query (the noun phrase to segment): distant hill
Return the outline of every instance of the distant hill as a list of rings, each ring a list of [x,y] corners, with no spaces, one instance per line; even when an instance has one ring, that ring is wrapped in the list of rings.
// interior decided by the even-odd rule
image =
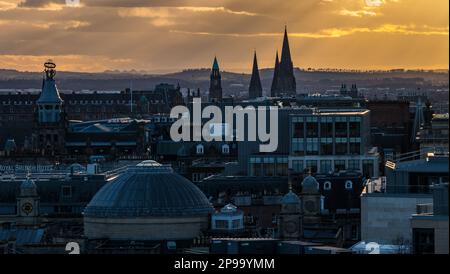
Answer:
[[[299,91],[304,92],[321,91],[333,89],[338,89],[342,82],[348,85],[355,84],[359,87],[370,88],[376,87],[405,88],[412,88],[438,86],[448,87],[449,79],[449,70],[437,71],[406,71],[402,70],[366,72],[330,70],[301,70],[297,68],[295,74]],[[162,74],[148,74],[141,72],[131,72],[109,71],[101,73],[61,72],[57,72],[57,81],[59,89],[63,91],[96,90],[123,90],[133,84],[133,89],[151,89],[159,83],[179,84],[183,88],[200,89],[205,92],[209,87],[209,69],[192,69],[174,73]],[[24,72],[6,69],[0,69],[0,90],[23,89],[40,89],[43,74],[38,72]],[[249,74],[229,72],[223,71],[222,75],[224,91],[229,94],[236,94],[247,91],[250,78]],[[261,69],[260,74],[264,92],[269,93],[273,73],[273,69]]]

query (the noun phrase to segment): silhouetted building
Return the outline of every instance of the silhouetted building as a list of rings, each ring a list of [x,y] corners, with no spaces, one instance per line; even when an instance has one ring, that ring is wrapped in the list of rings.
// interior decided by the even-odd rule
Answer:
[[[279,95],[277,94],[278,88],[279,70],[280,65],[279,61],[278,52],[277,50],[276,54],[273,78],[271,86],[271,97],[276,97]]]
[[[215,56],[210,78],[209,99],[210,102],[221,102],[223,97],[223,94],[221,82],[221,75],[217,59]]]
[[[255,50],[254,56],[252,74],[250,82],[249,91],[249,98],[252,99],[260,97],[262,97],[262,87],[258,68],[256,52]]]
[[[64,93],[58,92],[59,96],[63,101],[60,118],[69,121],[81,121],[104,120],[115,118],[122,118],[129,117],[144,118],[149,115],[158,114],[168,114],[173,106],[184,104],[181,92],[178,87],[168,84],[159,84],[152,90],[132,90],[128,89],[118,92],[96,92],[98,91]],[[16,152],[20,152],[32,149],[32,141],[29,137],[34,133],[38,118],[38,99],[42,96],[42,92],[37,94],[33,93],[0,93],[0,147],[4,147],[5,142],[9,139],[14,139],[17,146]],[[44,80],[45,88],[51,87],[56,82],[52,82]],[[52,107],[60,105],[57,100],[51,104]],[[44,107],[44,101],[40,104]],[[130,107],[132,102],[133,108]],[[47,113],[44,108],[43,112]]]
[[[371,142],[373,146],[380,147],[383,151],[386,158],[397,154],[409,152],[411,148],[411,132],[412,120],[409,111],[409,102],[407,101],[370,100],[365,104],[370,111],[370,124]]]
[[[55,81],[54,76],[56,75],[55,64],[50,60],[45,63],[45,79],[43,79],[42,91],[40,96],[36,103],[37,105],[37,119],[35,120],[34,129],[32,137],[33,148],[40,151],[40,155],[52,156],[56,154],[64,153],[64,143],[66,124],[66,118],[63,106],[63,101],[60,96]]]
[[[287,27],[285,29],[282,50],[281,61],[277,67],[277,63],[278,57],[276,60],[274,76],[273,80],[276,84],[272,83],[272,94],[274,97],[291,96],[296,96],[296,82],[293,69],[293,63],[291,57],[287,31]]]
[[[340,93],[342,96],[348,96],[353,98],[357,98],[358,96],[358,90],[356,84],[352,84],[351,88],[352,89],[348,90],[346,84],[342,84],[341,86]]]

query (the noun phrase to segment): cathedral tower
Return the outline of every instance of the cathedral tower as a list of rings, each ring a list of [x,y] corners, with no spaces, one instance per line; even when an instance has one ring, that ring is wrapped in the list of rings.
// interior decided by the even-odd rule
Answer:
[[[221,102],[223,94],[222,95],[221,76],[220,71],[217,59],[215,56],[210,78],[210,82],[209,97],[210,102]]]
[[[276,55],[274,69],[273,82],[272,80],[271,91],[271,97],[277,97],[278,95],[278,86],[279,68],[280,64],[279,63],[278,51],[277,50]]]
[[[249,98],[252,99],[260,97],[262,97],[262,87],[260,79],[259,71],[258,67],[256,51],[255,50],[254,56],[252,74],[249,87]]]
[[[274,83],[272,85],[273,94],[277,96],[296,96],[296,82],[294,74],[292,58],[291,57],[290,49],[287,31],[287,28],[285,28],[283,42],[281,59],[278,68],[278,77],[273,79]],[[277,70],[277,67],[274,68]]]

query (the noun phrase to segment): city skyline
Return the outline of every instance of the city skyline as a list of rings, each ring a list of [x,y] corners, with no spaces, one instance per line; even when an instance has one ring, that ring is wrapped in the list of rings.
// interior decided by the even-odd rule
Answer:
[[[67,7],[63,0],[2,0],[0,7],[0,68],[27,71],[40,71],[43,61],[51,57],[63,71],[98,72],[109,70],[141,70],[153,73],[175,72],[186,69],[210,67],[216,54],[222,70],[250,73],[252,69],[253,54],[256,49],[259,69],[272,68],[276,50],[280,52],[284,26],[288,28],[294,67],[306,68],[369,69],[448,69],[448,1],[440,1],[430,5],[422,1],[385,0],[381,1],[332,0],[284,1],[275,5],[270,1],[237,1],[231,0],[205,1],[201,0],[179,1],[143,1],[81,0],[81,7]]]

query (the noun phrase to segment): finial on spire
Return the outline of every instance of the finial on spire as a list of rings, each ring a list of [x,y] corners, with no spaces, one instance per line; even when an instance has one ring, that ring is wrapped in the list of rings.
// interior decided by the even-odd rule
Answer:
[[[288,187],[289,191],[292,191],[292,168],[289,168],[288,171]]]
[[[217,58],[215,55],[213,65],[213,69],[218,70],[219,70],[219,66],[218,63]]]
[[[46,75],[47,79],[53,79],[56,73],[55,67],[56,69],[56,64],[50,59],[48,59],[44,64],[44,71]]]

